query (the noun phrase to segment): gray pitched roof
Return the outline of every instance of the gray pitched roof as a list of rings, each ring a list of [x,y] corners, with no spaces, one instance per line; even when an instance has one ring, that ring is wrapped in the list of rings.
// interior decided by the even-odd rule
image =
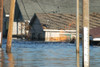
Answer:
[[[100,26],[97,27],[92,29],[90,29],[91,34],[90,32],[90,36],[91,35],[95,38],[100,38]]]
[[[10,10],[10,1],[12,0],[3,0],[4,2],[3,1],[4,10],[5,14],[9,14]]]
[[[76,0],[18,0],[18,3],[20,7],[19,7],[24,18],[25,19],[29,19],[30,20],[34,14],[35,13],[60,13],[75,14],[76,12]],[[100,12],[100,8],[98,7],[100,7],[99,3],[100,5],[100,0],[90,0],[90,10],[91,14],[93,12]],[[82,0],[80,0],[80,13],[82,13]]]
[[[34,19],[37,18],[38,18],[42,26],[44,26],[48,29],[62,29],[65,30],[63,29],[67,30],[66,29],[70,30],[68,29],[75,30],[76,28],[76,15],[72,14],[63,14],[59,13],[55,14],[51,13],[53,14],[49,13],[45,14],[46,13],[36,13],[33,17],[30,23],[31,26],[34,22]],[[99,26],[100,28],[100,13],[93,13],[91,14],[90,15],[90,29],[92,29]],[[82,15],[80,15],[80,29],[82,29]]]
[[[65,30],[76,30],[76,15],[72,14],[67,14],[55,13],[57,14],[50,13],[44,14],[46,13],[36,13],[31,20],[30,25],[32,26],[33,23],[34,25],[34,20],[37,18],[40,22],[42,27],[45,29],[50,29]],[[91,13],[90,16],[90,34],[95,37],[100,37],[100,31],[96,31],[100,29],[100,13]],[[80,33],[82,33],[82,15],[80,15]]]
[[[19,6],[17,2],[17,0],[16,1],[15,6],[15,10],[14,21],[24,21],[22,17],[22,14],[19,8]],[[9,16],[10,12],[10,4],[11,0],[3,0],[4,2],[3,7],[4,5],[4,14],[8,14]]]
[[[75,19],[76,21],[75,15],[70,14],[66,14],[56,13],[57,14],[50,13],[44,14],[46,13],[36,13],[32,19],[30,23],[31,26],[34,22],[34,19],[37,18],[38,18],[42,26],[48,29],[63,29],[63,30],[67,28],[68,29],[73,29],[71,30],[75,29]],[[71,25],[71,27],[68,26]]]
[[[75,14],[76,12],[76,0],[16,0],[18,4],[20,10],[24,20],[30,20],[34,14],[35,13],[60,13]],[[90,10],[91,14],[93,12],[99,12],[100,14],[100,0],[90,0]],[[10,8],[10,0],[4,0],[4,10],[6,14],[9,14]],[[80,0],[80,13],[82,13],[82,0]]]

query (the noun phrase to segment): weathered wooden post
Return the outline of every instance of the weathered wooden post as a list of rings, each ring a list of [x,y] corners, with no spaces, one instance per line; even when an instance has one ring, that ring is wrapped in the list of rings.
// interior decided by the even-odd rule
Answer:
[[[80,67],[79,60],[80,56],[79,58],[79,0],[77,0],[77,16],[76,14],[77,18],[76,23],[77,21],[76,26],[76,50],[77,62],[77,67]]]
[[[6,50],[7,52],[11,52],[11,48],[12,40],[12,36],[13,26],[14,14],[15,4],[15,0],[11,0],[10,12],[9,23],[8,32],[7,41]]]
[[[3,0],[0,0],[0,49],[2,46],[2,41],[3,29]]]
[[[89,0],[83,0],[83,59],[82,57],[83,61],[83,66],[81,67],[89,67],[89,59],[90,61],[89,56]]]
[[[76,27],[76,31],[77,29],[76,36],[76,52],[79,53],[79,0],[77,0],[77,18],[76,22],[77,20]]]

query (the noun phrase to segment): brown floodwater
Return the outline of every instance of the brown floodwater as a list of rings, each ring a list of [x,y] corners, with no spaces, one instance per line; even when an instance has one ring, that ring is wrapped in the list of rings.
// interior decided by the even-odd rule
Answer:
[[[12,43],[12,53],[6,53],[6,39],[3,39],[3,44],[2,48],[3,46],[2,50],[0,47],[0,67],[78,67],[76,66],[80,67],[78,66],[82,67],[82,45],[80,45],[80,53],[78,54],[76,54],[76,46],[75,44],[67,43],[60,42],[58,43],[37,42],[30,41],[18,40],[13,40]],[[100,67],[100,47],[98,46],[90,46],[90,67]]]

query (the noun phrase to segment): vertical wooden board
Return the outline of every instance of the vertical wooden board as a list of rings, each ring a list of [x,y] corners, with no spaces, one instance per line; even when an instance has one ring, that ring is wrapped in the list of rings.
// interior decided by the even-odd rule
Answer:
[[[0,44],[2,39],[1,38],[1,31],[0,34]]]

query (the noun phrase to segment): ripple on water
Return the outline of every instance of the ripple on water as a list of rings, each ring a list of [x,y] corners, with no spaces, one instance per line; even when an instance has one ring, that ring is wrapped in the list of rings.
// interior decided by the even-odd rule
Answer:
[[[17,67],[76,67],[76,48],[75,44],[60,42],[35,42],[31,41],[17,40],[13,40],[12,45],[12,54],[6,54],[5,50],[6,46],[6,38],[3,42],[3,51],[4,49],[3,53],[0,48],[0,53],[1,51],[3,55],[4,53],[3,58],[4,58],[3,62],[6,62],[2,64],[6,65],[3,67],[8,67],[10,65]],[[99,50],[100,52],[100,47],[96,47],[90,46],[90,66],[93,67],[98,67],[100,66],[99,62],[100,64],[100,55]],[[80,44],[80,66],[82,66],[82,47]],[[1,54],[0,57],[1,59]],[[12,60],[9,60],[10,59]]]

